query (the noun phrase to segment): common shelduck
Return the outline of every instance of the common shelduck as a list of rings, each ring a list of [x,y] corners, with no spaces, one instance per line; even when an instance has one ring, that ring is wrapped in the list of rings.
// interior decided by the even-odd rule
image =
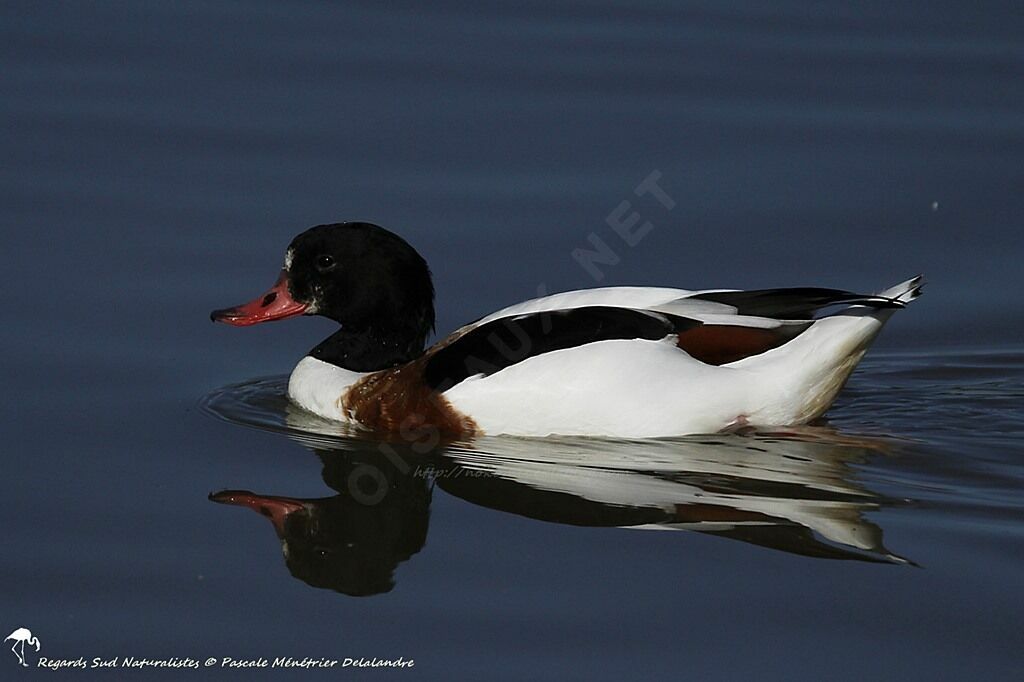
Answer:
[[[429,428],[450,437],[503,434],[524,436],[579,435],[638,438],[715,432],[743,425],[796,425],[822,416],[890,315],[919,295],[923,280],[919,276],[873,295],[823,288],[688,291],[674,288],[612,287],[564,292],[512,305],[466,325],[426,349],[425,343],[434,326],[434,291],[428,264],[404,239],[379,226],[359,221],[315,226],[296,237],[287,249],[280,277],[268,292],[249,303],[211,313],[211,319],[239,327],[301,315],[321,315],[341,324],[341,328],[310,351],[291,373],[287,394],[295,404],[322,417],[418,438]]]

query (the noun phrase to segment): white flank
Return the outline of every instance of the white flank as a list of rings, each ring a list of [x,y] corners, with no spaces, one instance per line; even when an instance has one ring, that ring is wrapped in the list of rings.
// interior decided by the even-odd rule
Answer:
[[[469,378],[444,394],[457,410],[472,417],[485,433],[529,436],[566,435],[595,435],[638,438],[716,432],[741,422],[756,425],[804,424],[824,414],[893,309],[858,308],[818,321],[792,341],[776,349],[723,366],[713,366],[697,361],[675,346],[674,335],[661,342],[637,340],[604,341],[533,357],[488,376]]]
[[[693,359],[675,346],[675,335],[660,341],[634,340],[608,340],[534,356],[491,375],[472,377],[458,384],[444,394],[456,410],[471,417],[485,433],[531,436],[563,435],[599,435],[621,437],[649,437],[689,433],[710,433],[724,428],[755,403],[750,398],[771,389],[761,385],[758,373],[724,367],[713,367]]]

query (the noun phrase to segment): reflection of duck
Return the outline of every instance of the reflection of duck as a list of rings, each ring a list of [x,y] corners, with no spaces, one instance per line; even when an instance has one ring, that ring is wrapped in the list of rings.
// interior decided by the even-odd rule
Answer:
[[[291,573],[311,586],[330,589],[354,596],[364,596],[390,591],[394,584],[392,576],[396,566],[421,550],[426,538],[429,517],[430,491],[427,479],[400,475],[386,459],[341,457],[331,451],[320,451],[324,480],[341,494],[317,499],[304,499],[254,494],[247,491],[224,491],[210,495],[211,501],[247,507],[269,518],[281,540],[286,563]]]
[[[487,434],[535,435],[566,434],[644,437],[713,432],[743,424],[806,424],[824,413],[891,313],[914,299],[921,290],[920,276],[874,295],[819,288],[740,291],[621,287],[566,292],[513,305],[466,326],[424,351],[424,344],[434,325],[433,286],[426,262],[405,240],[380,227],[366,223],[343,223],[313,227],[291,241],[277,284],[253,302],[211,313],[212,320],[243,326],[301,315],[322,315],[339,323],[342,328],[311,351],[293,371],[288,396],[304,408],[323,417],[392,432],[424,425],[461,436]],[[837,314],[816,318],[824,309],[843,305]]]
[[[321,499],[295,499],[228,490],[210,496],[213,501],[247,506],[269,517],[283,542],[286,561],[292,573],[309,584],[358,596],[391,590],[395,567],[423,548],[428,526],[431,481],[445,492],[478,505],[549,522],[583,526],[698,531],[810,557],[901,563],[909,563],[884,548],[881,529],[863,517],[890,502],[854,482],[855,466],[885,447],[878,441],[842,440],[824,429],[807,429],[782,435],[725,435],[702,440],[642,441],[481,439],[471,446],[452,446],[425,456],[396,445],[334,436],[334,448],[323,447],[329,436],[309,434],[323,463],[323,480],[339,494]],[[316,427],[316,418],[295,413],[289,426]]]
[[[437,485],[447,492],[475,503],[533,518],[577,525],[696,531],[733,538],[793,553],[817,557],[906,562],[884,548],[881,528],[863,518],[863,513],[879,509],[885,500],[852,481],[852,466],[883,447],[879,442],[822,440],[813,438],[829,432],[807,428],[781,437],[764,434],[756,437],[731,435],[699,440],[603,442],[579,439],[548,440],[541,449],[536,444],[489,438],[484,448],[449,450],[445,457],[453,470],[437,476]]]

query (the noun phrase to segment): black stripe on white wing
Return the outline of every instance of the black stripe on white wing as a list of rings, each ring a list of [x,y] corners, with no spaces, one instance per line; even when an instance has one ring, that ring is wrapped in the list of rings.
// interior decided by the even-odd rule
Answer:
[[[786,343],[807,329],[810,321],[782,321],[719,313],[712,315],[704,314],[704,321],[662,310],[641,310],[609,306],[587,306],[518,315],[489,321],[469,330],[450,344],[434,352],[426,364],[423,377],[427,385],[442,392],[470,377],[487,376],[533,357],[602,341],[619,340],[658,341],[674,335],[676,345],[694,359],[709,365],[722,365],[765,352]],[[671,310],[683,310],[687,306],[675,306]],[[692,308],[707,310],[707,306],[697,305]]]
[[[709,301],[730,306],[739,315],[763,317],[788,320],[805,320],[814,318],[816,314],[824,309],[839,305],[865,305],[877,308],[904,308],[905,302],[894,297],[888,297],[881,295],[865,295],[841,290],[821,288],[781,288],[759,290],[698,292],[687,299]]]
[[[480,324],[432,354],[424,369],[424,380],[431,388],[444,391],[471,376],[489,375],[533,357],[559,350],[563,350],[601,341],[640,339],[654,341],[703,325],[700,321],[665,313],[608,306],[588,306],[575,308],[537,312],[496,319]]]

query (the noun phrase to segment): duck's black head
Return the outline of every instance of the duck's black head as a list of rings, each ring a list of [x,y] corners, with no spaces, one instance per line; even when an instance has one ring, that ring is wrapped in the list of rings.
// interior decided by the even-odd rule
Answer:
[[[244,326],[301,315],[320,315],[338,322],[343,328],[310,352],[314,357],[357,371],[373,371],[409,361],[421,353],[434,324],[433,287],[427,263],[405,240],[384,228],[368,223],[350,222],[315,226],[297,236],[288,247],[283,269],[276,283],[266,294],[246,304],[213,312],[210,319],[238,326]]]

